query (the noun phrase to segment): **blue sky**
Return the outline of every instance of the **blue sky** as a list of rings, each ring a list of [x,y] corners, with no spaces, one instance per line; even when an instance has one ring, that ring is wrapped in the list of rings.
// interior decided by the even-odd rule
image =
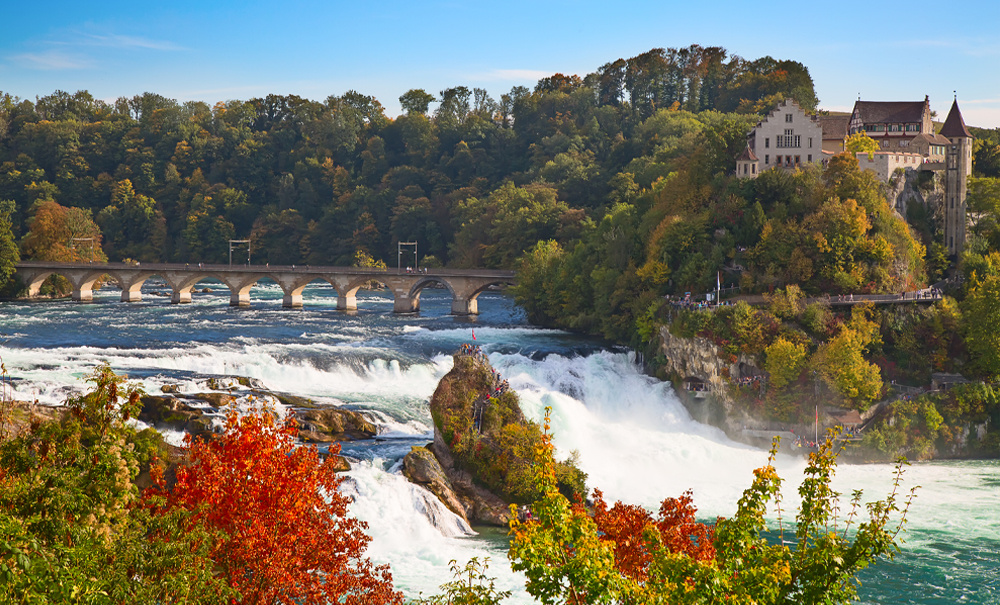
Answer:
[[[318,100],[353,89],[379,98],[391,116],[399,113],[398,96],[411,88],[423,88],[434,94],[450,86],[486,87],[495,98],[515,85],[532,86],[538,78],[557,72],[585,75],[608,61],[632,56],[655,47],[717,45],[751,60],[766,55],[803,62],[810,70],[822,108],[849,111],[859,93],[865,100],[922,100],[926,94],[943,120],[956,89],[967,124],[1000,128],[1000,1],[904,2],[858,1],[789,3],[715,1],[603,2],[439,2],[179,1],[150,3],[134,2],[21,2],[5,7],[0,39],[0,90],[31,100],[55,91],[86,89],[103,100],[150,91],[181,100],[225,101],[269,94],[296,94]]]

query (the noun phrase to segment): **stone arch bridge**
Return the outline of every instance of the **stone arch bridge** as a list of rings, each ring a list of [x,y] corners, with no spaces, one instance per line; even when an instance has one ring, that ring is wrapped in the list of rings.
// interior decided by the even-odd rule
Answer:
[[[514,271],[435,269],[417,272],[351,267],[282,266],[236,266],[199,264],[58,263],[38,261],[25,261],[17,264],[17,273],[31,296],[37,295],[45,279],[54,274],[64,276],[73,287],[72,299],[81,302],[92,301],[94,284],[106,276],[121,287],[123,303],[141,301],[141,286],[152,277],[157,276],[163,279],[172,290],[171,303],[189,303],[194,286],[204,278],[215,278],[227,286],[231,292],[230,305],[247,306],[250,302],[250,290],[260,279],[269,278],[283,288],[283,307],[301,307],[303,288],[315,281],[328,282],[338,294],[337,309],[352,310],[357,308],[356,293],[363,286],[373,280],[386,285],[394,296],[394,313],[418,312],[421,292],[427,286],[438,284],[448,289],[452,296],[452,313],[458,315],[478,314],[477,297],[490,286],[514,284],[516,277]]]

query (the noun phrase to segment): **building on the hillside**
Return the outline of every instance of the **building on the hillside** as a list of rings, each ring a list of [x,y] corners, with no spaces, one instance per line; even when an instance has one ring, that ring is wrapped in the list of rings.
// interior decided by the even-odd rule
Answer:
[[[940,131],[940,136],[950,141],[946,148],[945,163],[945,244],[950,254],[956,255],[961,253],[966,239],[967,217],[966,212],[967,180],[971,174],[972,162],[972,145],[973,139],[964,122],[956,98]]]
[[[945,194],[927,202],[937,204],[944,219],[944,244],[951,255],[959,255],[965,246],[967,221],[966,212],[967,180],[971,173],[973,137],[965,125],[956,99],[939,133],[935,132],[928,96],[923,101],[905,102],[857,101],[850,116],[808,116],[792,99],[787,99],[755,126],[748,136],[746,148],[737,160],[737,177],[756,178],[762,171],[774,168],[791,169],[813,163],[826,164],[830,156],[844,151],[844,141],[847,136],[862,132],[878,142],[880,150],[873,153],[856,153],[860,169],[873,171],[881,181],[888,182],[896,174],[905,176],[895,181],[902,188],[897,190],[895,207],[904,215],[907,196],[918,196],[910,178],[920,172],[937,174]]]
[[[760,172],[771,168],[794,169],[810,164],[821,164],[824,158],[822,151],[823,133],[818,117],[806,114],[793,99],[787,99],[781,103],[752,129],[747,138],[747,147],[736,163],[739,177],[755,178]]]
[[[822,150],[830,154],[836,154],[845,151],[845,143],[851,119],[851,115],[825,115],[819,117],[823,133]]]
[[[919,134],[934,135],[934,128],[929,103],[929,96],[923,102],[893,102],[857,101],[851,115],[847,134],[863,132],[879,143],[881,150],[909,151],[910,142]]]
[[[935,132],[929,105],[929,96],[922,102],[885,102],[857,101],[851,116],[849,134],[864,132],[879,143],[881,152],[876,152],[872,160],[868,160],[867,154],[858,154],[859,164],[863,169],[871,169],[884,181],[888,181],[898,168],[937,173],[942,178],[945,192],[942,204],[944,223],[944,243],[950,255],[959,255],[965,246],[967,221],[966,210],[967,179],[971,173],[972,155],[972,137],[965,125],[956,99],[940,132]],[[906,165],[912,154],[922,159],[918,166]]]

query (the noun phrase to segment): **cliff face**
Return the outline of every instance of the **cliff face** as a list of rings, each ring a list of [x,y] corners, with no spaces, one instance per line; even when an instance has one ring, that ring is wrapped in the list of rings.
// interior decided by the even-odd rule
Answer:
[[[727,378],[736,380],[759,375],[764,373],[757,366],[758,362],[750,355],[740,354],[734,362],[729,361],[730,357],[715,344],[703,337],[687,338],[678,337],[671,334],[667,326],[661,326],[660,331],[660,351],[666,359],[665,370],[682,378],[696,378],[707,384],[711,393],[728,406],[733,402],[727,388]]]

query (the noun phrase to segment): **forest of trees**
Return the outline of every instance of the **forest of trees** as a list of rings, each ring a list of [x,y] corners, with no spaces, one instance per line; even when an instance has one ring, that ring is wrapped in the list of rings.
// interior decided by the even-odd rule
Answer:
[[[810,110],[817,102],[808,70],[799,63],[765,57],[751,62],[717,47],[654,50],[630,59],[613,61],[584,77],[556,74],[493,99],[483,90],[457,86],[435,94],[413,89],[399,97],[406,114],[391,120],[378,100],[354,91],[319,102],[290,95],[218,103],[178,102],[151,92],[105,104],[85,91],[56,93],[30,101],[0,93],[0,200],[14,201],[9,226],[25,258],[41,258],[48,248],[66,246],[65,237],[90,237],[98,230],[108,260],[199,262],[225,261],[230,238],[253,238],[254,262],[350,265],[358,249],[387,261],[395,257],[395,241],[418,241],[430,264],[508,266],[539,238],[570,242],[620,200],[675,170],[674,160],[698,138],[711,141],[705,153],[712,172],[723,171],[742,146],[746,128],[764,111],[789,95]],[[73,225],[50,225],[48,236],[30,235],[41,207],[59,213],[52,204],[76,210]]]

